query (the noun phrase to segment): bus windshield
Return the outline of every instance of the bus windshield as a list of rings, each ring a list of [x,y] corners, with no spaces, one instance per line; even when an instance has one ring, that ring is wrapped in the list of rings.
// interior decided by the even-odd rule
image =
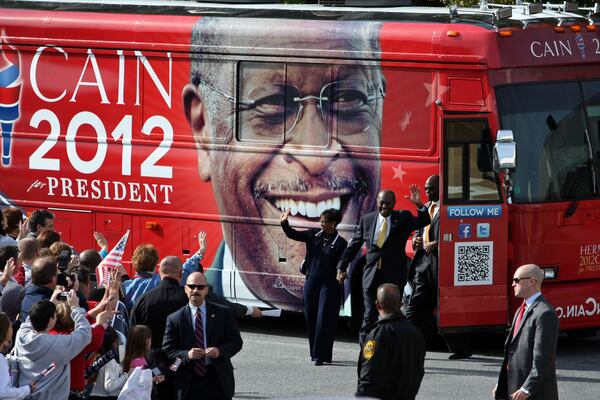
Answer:
[[[497,87],[496,92],[502,129],[512,129],[517,145],[517,168],[512,176],[514,184],[513,203],[530,203],[598,198],[600,190],[598,184],[600,176],[599,164],[600,160],[600,81],[588,81],[533,84]]]

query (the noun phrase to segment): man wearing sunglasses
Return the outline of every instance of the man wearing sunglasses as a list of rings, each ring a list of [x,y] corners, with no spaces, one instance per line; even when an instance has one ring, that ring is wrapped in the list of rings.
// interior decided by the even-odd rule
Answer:
[[[197,143],[199,171],[202,180],[211,184],[221,217],[230,221],[223,224],[224,241],[207,275],[216,292],[225,296],[258,301],[252,305],[284,307],[302,311],[303,279],[297,272],[304,255],[304,244],[287,240],[277,226],[281,212],[291,209],[290,222],[294,225],[317,224],[322,211],[334,207],[342,212],[341,226],[358,225],[361,216],[375,208],[375,196],[380,186],[379,153],[385,82],[379,63],[379,24],[367,22],[247,19],[237,27],[232,38],[231,18],[205,18],[198,22],[192,34],[191,82],[183,91],[185,112]],[[205,56],[231,52],[258,55],[286,54],[280,58],[236,62],[241,59],[233,53],[229,62],[222,56]],[[330,60],[332,55],[353,60],[351,64]],[[349,236],[348,231],[343,229],[342,236]]]
[[[559,321],[554,308],[544,297],[541,293],[541,284],[545,275],[537,265],[527,264],[518,268],[514,274],[512,285],[516,298],[522,298],[523,302],[515,314],[511,328],[505,344],[505,354],[498,382],[493,391],[494,398],[498,400],[542,400],[553,400],[558,399],[558,393],[555,366],[557,341],[559,333]]]
[[[208,284],[204,275],[198,271],[188,275],[185,290],[189,303],[168,317],[163,342],[163,350],[173,363],[178,359],[182,362],[176,371],[174,380],[177,400],[196,399],[199,395],[203,398],[212,399],[231,399],[234,394],[234,379],[233,368],[230,359],[242,349],[242,339],[237,325],[229,308],[212,303],[205,302],[205,298],[208,292]]]

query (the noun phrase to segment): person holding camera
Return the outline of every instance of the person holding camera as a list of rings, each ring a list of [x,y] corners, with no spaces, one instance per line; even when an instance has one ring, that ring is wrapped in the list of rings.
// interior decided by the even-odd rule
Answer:
[[[32,266],[32,284],[25,289],[25,294],[21,306],[20,321],[25,321],[32,306],[42,300],[49,300],[51,297],[57,284],[57,278],[58,270],[56,260],[52,257],[42,257],[35,260]]]
[[[297,231],[291,227],[288,220],[290,209],[286,210],[281,216],[281,225],[287,237],[293,240],[306,243],[306,257],[300,270],[306,277],[304,288],[304,305],[308,331],[311,359],[316,366],[332,362],[332,351],[336,330],[342,292],[342,286],[336,279],[336,267],[347,245],[346,240],[340,236],[336,228],[341,221],[342,216],[339,210],[331,208],[323,211],[320,216],[321,229],[313,229],[302,231]]]
[[[86,310],[88,309],[87,302],[79,292],[79,284],[77,274],[69,274],[59,269],[56,258],[48,256],[46,257],[41,257],[35,260],[32,266],[32,284],[25,289],[25,293],[21,307],[20,321],[25,321],[32,305],[42,300],[50,299],[57,285],[62,286],[68,290],[74,289],[82,307]]]
[[[74,268],[75,266],[79,265],[79,257],[76,253],[74,249],[68,244],[64,242],[56,242],[50,246],[50,250],[52,251],[52,255],[56,258],[59,270],[63,271]]]
[[[114,309],[116,302],[106,301],[108,302],[101,302],[94,310],[90,310],[87,315],[88,321],[92,324],[92,335],[90,343],[78,354],[70,361],[70,391],[69,400],[74,400],[85,399],[85,382],[84,373],[86,365],[86,355],[94,353],[100,349],[104,338],[105,330],[105,325],[108,325],[114,314]],[[54,328],[48,332],[55,335],[67,335],[73,332],[75,323],[71,316],[72,312],[71,308],[65,300],[60,300],[56,305],[56,323]],[[64,298],[60,296],[69,292],[61,292],[58,298]]]
[[[17,334],[13,354],[19,361],[19,370],[17,382],[20,386],[37,382],[36,400],[68,399],[69,395],[70,377],[70,361],[80,353],[91,341],[91,327],[86,317],[86,311],[81,307],[75,290],[71,289],[67,294],[66,302],[71,310],[70,316],[74,323],[73,331],[64,335],[52,335],[48,332],[54,328],[57,320],[56,315],[56,304],[61,291],[55,290],[51,296],[51,300],[43,300],[33,304],[29,312],[29,317],[21,326]],[[51,370],[45,376],[40,372],[46,369]]]

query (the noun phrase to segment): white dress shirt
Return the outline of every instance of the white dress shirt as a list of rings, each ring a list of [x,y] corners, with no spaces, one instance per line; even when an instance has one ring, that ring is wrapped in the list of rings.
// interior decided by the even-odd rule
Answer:
[[[435,210],[433,215],[431,215],[432,220],[439,212],[440,207],[439,205],[439,201],[437,202],[431,202],[430,207],[435,204]]]
[[[526,307],[524,312],[524,314],[527,310],[532,304],[541,294],[539,291],[537,292],[525,300]]]
[[[387,228],[385,237],[387,238],[389,235],[390,230],[391,226],[391,214],[387,216],[389,217],[384,217],[379,213],[378,213],[376,226],[372,240],[373,243],[377,243],[377,241],[381,228],[383,224],[384,220],[387,221]]]

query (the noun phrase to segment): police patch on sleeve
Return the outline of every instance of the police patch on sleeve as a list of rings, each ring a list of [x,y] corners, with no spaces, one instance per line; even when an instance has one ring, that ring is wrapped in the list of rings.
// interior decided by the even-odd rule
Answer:
[[[376,345],[376,341],[374,340],[370,340],[368,341],[367,341],[363,348],[363,355],[364,359],[369,360],[370,360],[375,353]]]

